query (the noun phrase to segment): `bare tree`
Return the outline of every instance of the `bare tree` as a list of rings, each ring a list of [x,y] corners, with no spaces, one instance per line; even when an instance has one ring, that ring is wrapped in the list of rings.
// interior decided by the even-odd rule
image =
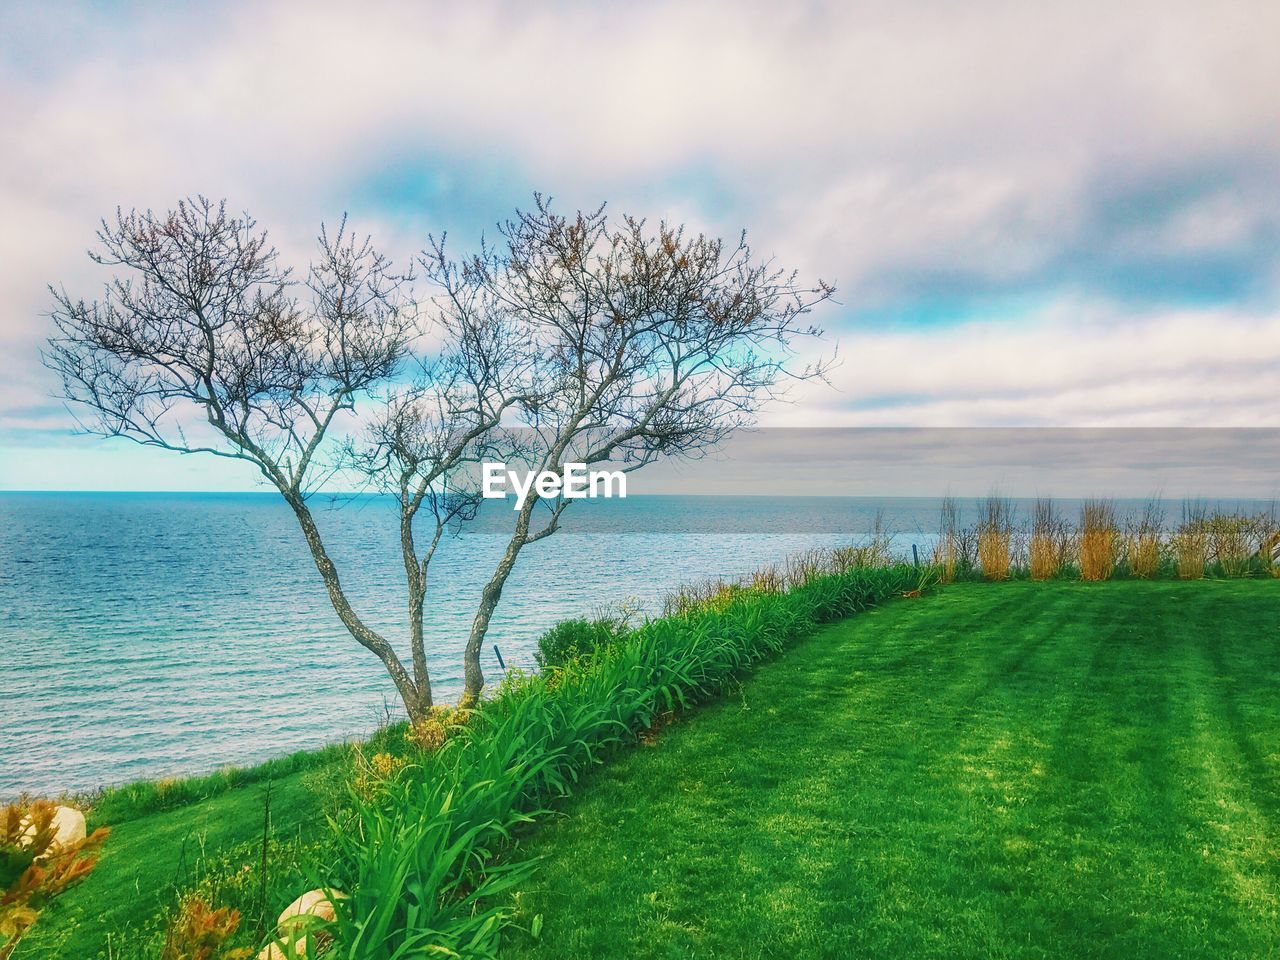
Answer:
[[[835,292],[826,283],[803,287],[794,274],[753,258],[743,235],[734,246],[663,223],[651,231],[642,220],[625,217],[614,227],[601,209],[567,218],[554,213],[540,196],[534,209],[501,226],[501,242],[457,264],[434,241],[420,263],[442,290],[440,314],[443,325],[478,329],[511,328],[530,352],[512,415],[523,428],[522,460],[533,470],[561,473],[567,463],[594,464],[610,461],[631,472],[665,456],[695,456],[753,420],[761,403],[779,397],[786,379],[821,376],[821,364],[795,364],[793,341],[821,332],[802,323],[803,315]],[[482,591],[466,647],[464,705],[475,701],[484,685],[479,653],[504,587],[523,548],[554,533],[571,501],[562,494],[546,499],[532,489],[517,513],[507,547]]]
[[[64,396],[89,413],[81,423],[88,431],[185,453],[206,453],[250,462],[292,508],[337,615],[354,638],[382,660],[412,718],[431,704],[430,684],[421,650],[414,647],[412,676],[390,643],[363,621],[350,604],[307,501],[334,471],[327,440],[337,419],[404,367],[417,334],[416,307],[405,291],[410,276],[395,271],[387,259],[341,227],[334,236],[321,231],[319,256],[302,281],[295,280],[251,218],[231,216],[224,205],[196,197],[163,216],[135,211],[102,222],[93,261],[119,270],[99,301],[85,302],[55,289],[54,334],[44,361],[61,375]]]
[[[253,220],[196,197],[163,216],[134,211],[101,224],[96,262],[119,270],[100,301],[86,302],[55,288],[55,325],[45,362],[61,375],[64,396],[87,413],[85,429],[183,453],[200,452],[247,461],[283,496],[297,519],[333,606],[351,635],[383,661],[413,722],[423,717],[433,701],[425,648],[424,612],[431,562],[446,532],[474,517],[480,503],[476,466],[497,458],[559,473],[567,463],[614,463],[633,471],[663,456],[695,456],[753,418],[761,403],[780,395],[786,378],[821,376],[821,367],[794,362],[793,341],[819,332],[800,319],[834,291],[822,282],[811,288],[751,254],[743,239],[733,246],[664,225],[649,233],[642,221],[626,218],[614,228],[601,210],[564,219],[538,197],[536,209],[502,226],[500,243],[458,263],[433,239],[419,262],[439,291],[425,320],[408,287],[413,278],[345,228],[320,234],[318,257],[302,280],[294,280]],[[408,586],[409,660],[362,620],[349,602],[307,500],[340,473],[393,496],[399,508],[401,556]],[[554,533],[570,500],[531,492],[515,517],[508,545],[482,591],[465,650],[464,706],[474,703],[483,687],[479,653],[506,581],[523,547]],[[361,428],[353,426],[357,404],[364,414]]]

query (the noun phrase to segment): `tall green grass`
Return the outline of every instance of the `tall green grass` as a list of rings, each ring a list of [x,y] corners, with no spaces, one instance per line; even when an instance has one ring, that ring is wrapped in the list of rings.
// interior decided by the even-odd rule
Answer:
[[[551,802],[572,792],[583,773],[620,745],[633,741],[663,715],[721,694],[737,675],[823,623],[843,618],[919,586],[920,572],[909,565],[814,575],[783,593],[739,588],[695,609],[644,624],[615,643],[538,675],[516,674],[440,748],[406,770],[376,799],[353,797],[354,816],[333,824],[339,847],[335,865],[321,880],[351,896],[339,902],[333,956],[357,960],[391,960],[422,955],[484,957],[497,955],[504,919],[498,896],[523,879],[536,865],[511,858],[511,840],[522,826],[541,816]]]
[[[250,767],[227,766],[208,774],[189,777],[136,781],[70,797],[76,807],[90,810],[94,823],[120,824],[157,811],[172,809],[203,801],[235,788],[279,779],[294,773],[338,763],[346,754],[349,745],[337,743],[315,751],[300,751]]]

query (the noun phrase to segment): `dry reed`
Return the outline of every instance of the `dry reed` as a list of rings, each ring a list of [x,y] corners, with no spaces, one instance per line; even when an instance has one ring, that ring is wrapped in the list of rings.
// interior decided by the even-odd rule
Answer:
[[[957,564],[960,556],[960,534],[957,503],[950,495],[942,499],[941,510],[939,539],[934,551],[934,565],[938,568],[940,583],[950,583],[955,580]]]
[[[1142,515],[1136,520],[1129,523],[1125,547],[1127,563],[1130,571],[1134,576],[1144,579],[1153,579],[1158,573],[1160,568],[1164,521],[1163,511],[1158,500],[1153,499],[1146,502]]]
[[[1012,501],[994,494],[981,503],[982,516],[979,522],[977,550],[979,563],[984,577],[995,582],[1008,579],[1011,563],[1010,548],[1012,537],[1014,512]]]
[[[1081,580],[1098,581],[1109,579],[1114,570],[1119,536],[1116,520],[1116,511],[1112,501],[1091,499],[1085,501],[1082,507],[1078,550]]]
[[[1182,521],[1171,539],[1171,544],[1175,556],[1177,573],[1180,579],[1202,579],[1205,575],[1209,542],[1207,508],[1200,501],[1188,501],[1183,504]]]
[[[1056,513],[1052,499],[1042,498],[1035,502],[1029,547],[1029,570],[1031,578],[1035,580],[1048,580],[1058,575],[1061,571],[1063,558],[1060,548],[1064,525]]]

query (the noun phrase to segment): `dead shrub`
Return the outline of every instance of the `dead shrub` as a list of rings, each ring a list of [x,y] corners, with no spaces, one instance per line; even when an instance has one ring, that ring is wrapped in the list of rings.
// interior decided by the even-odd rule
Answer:
[[[852,547],[849,555],[853,561],[846,569],[884,567],[892,562],[892,544],[893,536],[888,527],[883,510],[877,510],[871,529],[862,541]]]
[[[709,609],[722,610],[731,602],[744,593],[747,588],[721,579],[709,579],[681,587],[663,598],[664,616],[677,616]],[[790,580],[792,571],[789,565],[784,575]]]
[[[790,588],[801,587],[826,574],[830,568],[830,559],[824,551],[815,548],[801,552],[787,558],[785,562],[785,574],[787,583]]]

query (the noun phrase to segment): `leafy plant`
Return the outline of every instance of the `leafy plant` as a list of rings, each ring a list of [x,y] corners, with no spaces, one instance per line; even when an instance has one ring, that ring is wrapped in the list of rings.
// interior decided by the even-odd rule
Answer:
[[[96,864],[96,853],[108,835],[107,828],[99,828],[90,836],[69,842],[59,842],[57,835],[57,806],[48,800],[37,800],[27,803],[13,803],[5,807],[0,825],[0,960],[7,960],[23,936],[50,900],[87,875]]]
[[[348,784],[351,792],[367,800],[371,800],[386,791],[387,787],[407,766],[409,761],[405,757],[384,751],[370,753],[357,746],[352,751]],[[425,720],[419,724],[426,724]]]
[[[161,960],[245,960],[255,953],[251,948],[224,950],[225,942],[237,931],[241,917],[237,910],[226,907],[215,909],[198,896],[185,899],[167,933],[165,943],[160,955]]]
[[[615,642],[627,632],[627,625],[623,621],[611,618],[589,619],[579,618],[559,622],[538,639],[535,660],[540,668],[544,669],[564,666],[571,661],[591,655]]]
[[[903,593],[903,598],[919,598],[929,589],[941,581],[940,567],[927,565],[918,568],[915,586]]]

